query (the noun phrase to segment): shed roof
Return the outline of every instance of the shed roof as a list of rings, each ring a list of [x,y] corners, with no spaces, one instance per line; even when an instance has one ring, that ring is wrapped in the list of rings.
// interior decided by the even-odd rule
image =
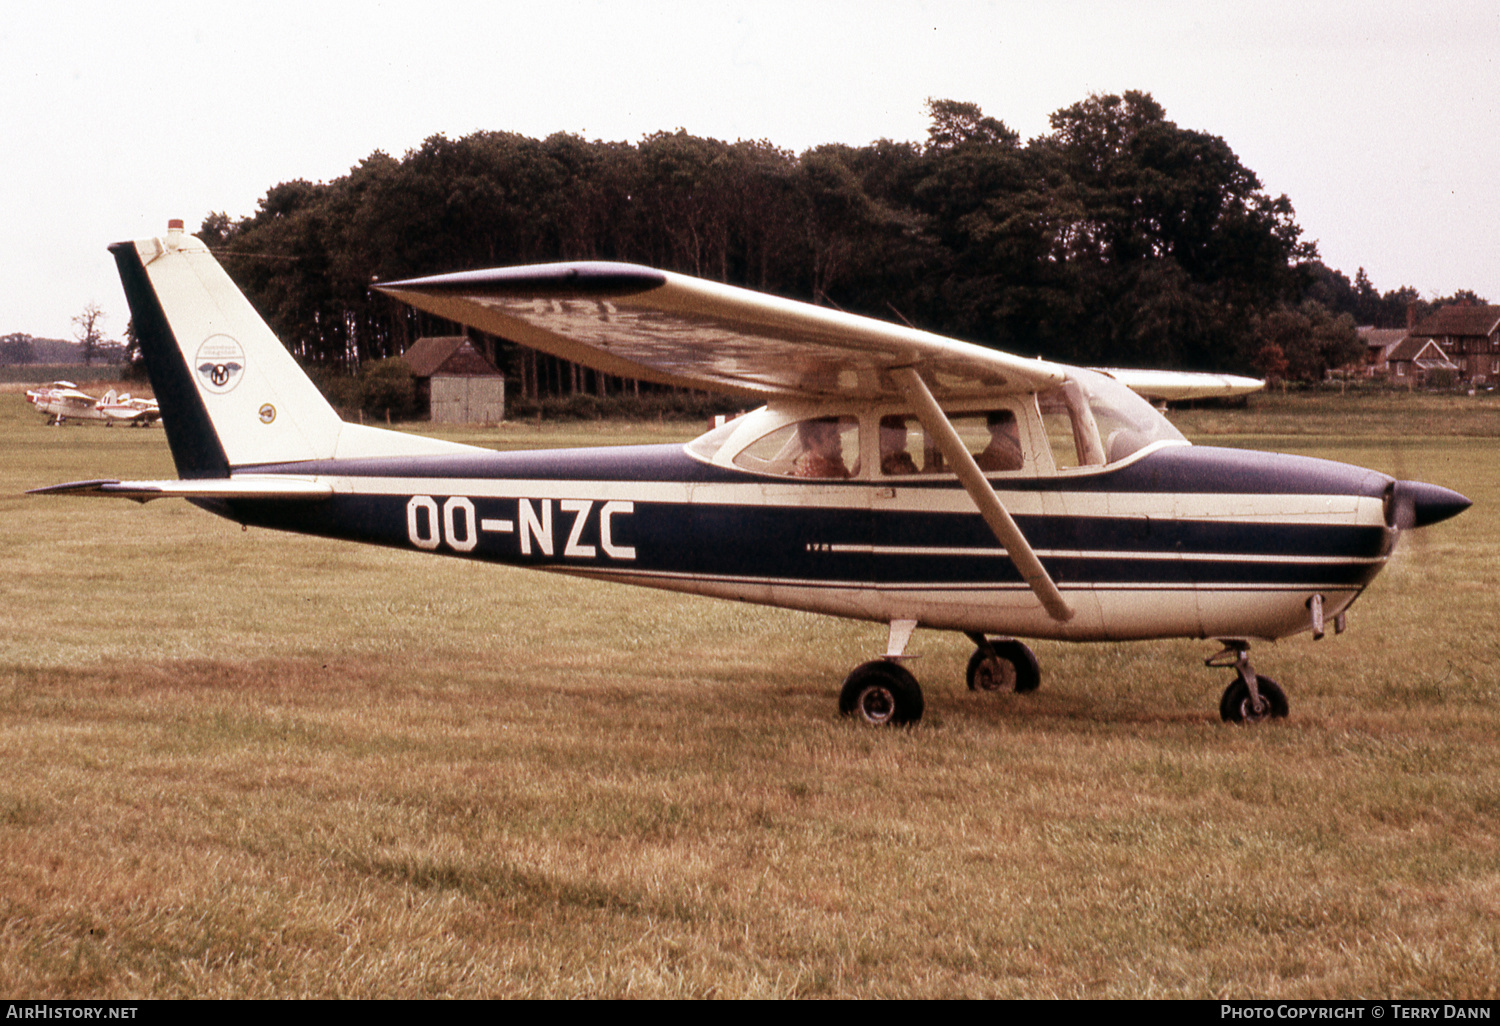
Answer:
[[[465,336],[421,337],[402,356],[415,378],[429,378],[439,374],[459,376],[500,376],[501,372]]]

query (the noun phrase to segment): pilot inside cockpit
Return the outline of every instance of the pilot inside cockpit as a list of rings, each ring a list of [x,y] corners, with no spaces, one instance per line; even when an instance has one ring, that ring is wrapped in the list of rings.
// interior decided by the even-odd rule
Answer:
[[[991,437],[988,446],[974,457],[980,469],[987,472],[1022,470],[1024,459],[1016,417],[1011,410],[996,410],[986,416],[986,425]]]

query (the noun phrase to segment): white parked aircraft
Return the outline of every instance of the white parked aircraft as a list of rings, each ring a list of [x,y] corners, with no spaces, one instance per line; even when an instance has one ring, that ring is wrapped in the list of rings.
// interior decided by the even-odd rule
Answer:
[[[1041,680],[1035,656],[1017,637],[1091,641],[1185,637],[1219,639],[1225,649],[1208,662],[1235,668],[1219,710],[1228,722],[1285,716],[1286,694],[1248,664],[1249,642],[1344,626],[1346,610],[1384,565],[1400,533],[1459,514],[1470,501],[1446,489],[1325,460],[1194,446],[1118,378],[1194,394],[1192,379],[1156,372],[1094,371],[1007,354],[913,329],[635,265],[573,263],[474,271],[387,283],[380,290],[427,311],[613,374],[753,397],[766,405],[686,444],[504,453],[342,422],[200,242],[174,222],[166,237],[112,246],[181,480],[79,482],[36,490],[56,494],[184,498],[235,522],[881,622],[889,627],[886,655],[855,668],[843,685],[839,708],[873,723],[912,723],[923,714],[922,690],[900,661],[916,627],[965,632],[976,644],[967,675],[970,688],[1032,690]],[[1195,386],[1220,395],[1259,386],[1254,380],[1199,380]]]
[[[109,423],[126,423],[136,426],[148,426],[160,420],[159,403],[154,399],[133,396],[128,392],[117,394],[111,388],[100,400],[96,408],[107,418]]]
[[[100,400],[82,391],[72,382],[56,381],[47,387],[26,391],[26,399],[49,417],[48,424],[60,426],[70,420],[82,422],[101,422],[109,426],[119,422],[146,427],[160,419],[160,409],[155,399],[133,398],[130,393],[118,394],[111,388]]]
[[[96,409],[98,400],[93,396],[81,391],[73,382],[58,380],[47,386],[25,392],[27,400],[49,417],[48,424],[63,424],[67,419],[84,420],[103,419]]]

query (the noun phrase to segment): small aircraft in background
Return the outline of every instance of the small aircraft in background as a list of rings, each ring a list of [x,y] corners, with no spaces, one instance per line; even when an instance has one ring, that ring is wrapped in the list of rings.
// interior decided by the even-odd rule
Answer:
[[[158,402],[154,399],[133,396],[128,391],[117,395],[112,388],[101,399],[96,408],[108,418],[108,423],[125,423],[135,426],[148,426],[159,421],[161,416]]]
[[[1252,379],[1128,370],[1098,372],[992,350],[906,327],[636,265],[585,262],[461,272],[380,284],[379,290],[426,311],[615,375],[752,397],[765,405],[684,444],[504,453],[342,421],[201,243],[174,221],[165,237],[112,245],[180,480],[87,480],[34,491],[150,500],[173,495],[245,524],[875,621],[889,628],[885,655],[854,668],[842,686],[839,709],[873,724],[915,723],[924,712],[922,689],[901,662],[916,627],[964,632],[976,645],[966,673],[970,689],[1030,691],[1040,684],[1040,666],[1020,637],[1096,641],[1181,637],[1218,639],[1224,648],[1207,663],[1235,669],[1218,708],[1224,721],[1246,722],[1287,715],[1285,692],[1249,666],[1249,643],[1345,626],[1346,610],[1384,565],[1402,531],[1435,523],[1467,509],[1470,500],[1446,489],[1325,460],[1192,445],[1130,385],[1153,399],[1242,394],[1261,385]]]
[[[71,419],[82,421],[103,419],[97,410],[98,398],[80,390],[74,382],[59,380],[40,388],[26,391],[26,399],[49,417],[48,425],[60,425]]]
[[[26,392],[27,400],[48,416],[48,424],[60,426],[70,420],[81,422],[103,422],[107,427],[120,422],[134,426],[147,426],[160,420],[160,408],[155,399],[135,398],[129,393],[117,394],[112,388],[100,399],[80,390],[76,384],[66,381],[56,381],[47,386]]]

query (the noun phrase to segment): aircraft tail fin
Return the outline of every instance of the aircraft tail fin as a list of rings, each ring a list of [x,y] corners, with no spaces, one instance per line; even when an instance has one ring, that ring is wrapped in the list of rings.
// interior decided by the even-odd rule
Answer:
[[[116,260],[146,367],[162,413],[162,419],[179,475],[185,479],[224,478],[233,468],[357,456],[402,455],[464,451],[471,447],[343,422],[201,241],[184,233],[181,221],[171,221],[167,237],[118,243],[109,247]]]

